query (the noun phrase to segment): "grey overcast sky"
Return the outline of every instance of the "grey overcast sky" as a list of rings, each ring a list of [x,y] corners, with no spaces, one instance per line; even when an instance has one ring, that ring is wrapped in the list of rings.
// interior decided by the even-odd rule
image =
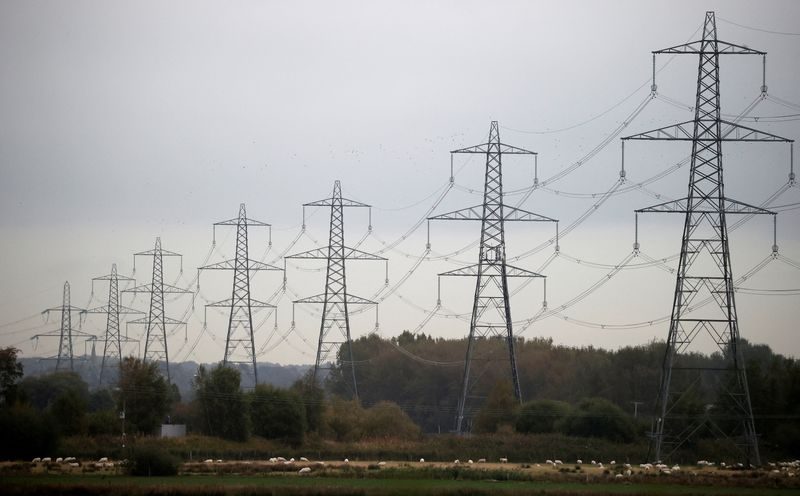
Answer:
[[[58,315],[43,323],[40,311],[60,304],[63,281],[70,281],[74,306],[102,306],[106,288],[89,282],[117,263],[122,274],[133,273],[133,252],[151,249],[158,235],[166,249],[184,254],[182,275],[177,261],[167,260],[165,280],[195,290],[196,267],[233,256],[234,232],[219,229],[213,251],[211,223],[235,217],[240,203],[246,203],[250,217],[274,224],[271,250],[265,232],[251,231],[251,257],[280,264],[279,255],[326,245],[328,211],[308,209],[308,230],[300,237],[301,204],[330,196],[334,179],[342,180],[344,196],[372,204],[373,233],[367,236],[368,214],[351,208],[345,218],[348,243],[389,257],[390,286],[381,293],[379,334],[392,337],[406,328],[448,338],[466,335],[473,287],[464,280],[442,280],[442,311],[420,327],[437,300],[437,273],[475,261],[479,224],[434,223],[431,227],[432,254],[417,265],[426,245],[425,223],[414,229],[448,187],[450,150],[485,142],[491,120],[499,120],[502,141],[539,152],[538,173],[542,181],[580,161],[578,169],[528,196],[522,207],[561,220],[562,231],[587,212],[592,214],[561,239],[562,254],[546,266],[549,306],[564,311],[518,329],[523,337],[552,337],[557,343],[613,348],[665,338],[674,287],[674,254],[680,250],[681,220],[668,215],[640,218],[642,254],[667,261],[662,268],[640,257],[610,279],[606,274],[632,251],[634,209],[685,195],[687,166],[641,188],[635,186],[680,161],[690,150],[689,143],[631,143],[626,150],[627,183],[595,209],[592,205],[619,179],[620,145],[615,129],[626,123],[620,137],[692,118],[697,70],[696,56],[658,57],[658,97],[649,101],[652,51],[699,38],[705,10],[716,10],[719,39],[767,51],[767,94],[741,123],[790,138],[800,138],[800,3],[793,1],[549,1],[323,2],[88,1],[48,2],[26,0],[0,2],[0,345],[17,345],[26,357],[54,355],[58,339],[30,339],[36,334],[58,328]],[[742,336],[792,356],[800,356],[797,328],[800,309],[800,229],[800,194],[797,185],[782,192],[770,205],[779,206],[778,242],[782,256],[739,284],[737,299]],[[324,281],[321,262],[289,263],[287,292],[278,296],[278,315],[257,315],[259,361],[312,363],[320,318],[317,308],[297,308],[292,331],[292,299],[322,292]],[[188,327],[169,334],[172,360],[221,360],[226,324],[223,313],[202,306],[230,295],[230,274],[203,274],[198,295],[167,299],[167,315],[188,320]],[[726,195],[759,205],[788,182],[790,148],[784,144],[725,144]],[[721,68],[722,111],[732,119],[760,95],[761,57],[725,57]],[[772,221],[756,217],[731,233],[734,278],[744,275],[772,252]],[[516,265],[537,271],[548,260],[554,249],[531,250],[554,235],[551,225],[510,225],[507,252]],[[455,159],[456,181],[433,213],[479,204],[484,164],[479,157]],[[369,298],[383,287],[383,265],[356,261],[348,266],[348,289]],[[539,312],[543,296],[539,282],[520,289],[512,301],[514,320],[526,320]],[[532,162],[506,157],[504,173],[506,191],[529,188],[534,176]],[[253,282],[253,297],[265,300],[280,287],[280,275],[260,273]],[[374,331],[376,314],[371,310],[353,316],[354,337]],[[91,315],[81,329],[101,335],[106,321]],[[149,260],[140,258],[135,276],[140,284],[150,281]],[[148,299],[124,297],[123,302],[145,310]],[[142,327],[129,326],[129,337],[141,339]],[[571,304],[600,280],[604,285]],[[523,196],[511,194],[507,201],[515,205]]]

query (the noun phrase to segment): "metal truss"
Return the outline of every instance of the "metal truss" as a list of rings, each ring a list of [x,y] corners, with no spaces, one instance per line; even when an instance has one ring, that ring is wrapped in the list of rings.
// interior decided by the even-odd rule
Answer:
[[[483,204],[430,217],[427,221],[438,220],[468,220],[481,221],[481,236],[478,264],[442,273],[438,276],[473,276],[477,277],[461,390],[456,421],[456,431],[462,433],[466,431],[465,415],[471,417],[471,412],[466,413],[469,394],[478,382],[472,369],[475,340],[490,338],[505,338],[508,349],[508,358],[514,394],[518,401],[523,401],[517,370],[508,286],[507,279],[513,277],[546,277],[540,274],[506,264],[505,221],[557,222],[555,219],[506,205],[503,201],[502,166],[502,154],[537,156],[535,152],[501,143],[497,121],[491,121],[488,143],[452,151],[451,154],[472,153],[484,154],[486,158],[485,180]]]
[[[718,40],[714,12],[706,12],[702,40],[653,52],[657,54],[699,54],[695,116],[694,120],[622,138],[626,140],[692,141],[691,165],[687,197],[637,210],[636,213],[663,212],[685,214],[685,220],[670,324],[656,405],[651,451],[655,460],[669,459],[682,446],[703,432],[734,442],[746,463],[760,464],[757,437],[742,353],[739,346],[740,334],[736,309],[726,215],[732,214],[776,214],[770,211],[725,197],[722,158],[722,142],[738,141],[755,142],[792,142],[790,140],[720,119],[719,56],[731,54],[765,56],[764,52]],[[701,334],[708,334],[721,352],[725,366],[698,368],[691,358],[692,342]],[[712,310],[691,311],[691,302],[711,296],[716,304]],[[704,412],[692,411],[691,403],[697,400],[703,389],[715,391],[716,397],[704,398]],[[638,248],[638,231],[634,247]]]
[[[294,301],[293,303],[311,303],[323,305],[318,345],[313,376],[315,383],[320,370],[332,370],[339,361],[344,369],[344,363],[349,362],[352,376],[352,390],[354,398],[358,399],[358,390],[353,357],[348,305],[357,304],[371,304],[378,305],[375,301],[349,294],[347,290],[345,264],[345,260],[378,260],[386,262],[386,258],[347,247],[344,243],[344,207],[371,207],[369,205],[342,197],[340,181],[336,180],[334,184],[332,197],[303,205],[304,207],[315,206],[331,207],[329,242],[327,247],[312,250],[284,257],[288,259],[327,259],[326,287],[324,293]],[[342,354],[342,347],[346,348],[347,354]]]
[[[72,306],[70,300],[70,286],[68,280],[63,285],[62,306],[49,308],[42,312],[43,315],[49,316],[50,312],[60,312],[61,316],[60,329],[35,335],[31,339],[37,340],[43,337],[58,337],[59,341],[58,352],[56,356],[49,359],[56,359],[56,365],[55,370],[59,372],[64,362],[68,362],[69,371],[74,371],[74,352],[73,344],[75,339],[82,339],[85,341],[95,340],[96,336],[73,328],[72,319],[72,313],[78,313],[79,319],[86,313],[85,309]]]

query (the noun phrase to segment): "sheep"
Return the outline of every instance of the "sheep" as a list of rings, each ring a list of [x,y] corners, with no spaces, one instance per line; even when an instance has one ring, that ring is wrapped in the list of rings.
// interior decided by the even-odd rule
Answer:
[[[456,464],[460,464],[460,460],[458,459],[457,459],[452,463]]]
[[[624,466],[624,468],[629,469],[631,468],[631,465],[629,463],[625,463]]]
[[[60,463],[59,464],[63,462],[63,458],[62,457],[58,457],[57,459],[56,457],[56,463]]]
[[[347,458],[345,458],[344,461],[344,463],[349,463],[349,459]]]
[[[205,462],[203,463],[209,464],[213,463],[213,460],[211,459],[207,459],[203,461]]]
[[[508,463],[508,458],[504,457],[499,459],[500,463]]]
[[[221,463],[224,461],[221,459],[217,459],[216,458],[215,463]]]
[[[564,463],[561,460],[557,459],[553,462],[555,466],[556,465],[561,465]]]
[[[603,469],[604,467],[602,462],[599,462],[597,465],[598,468]]]
[[[545,464],[552,465],[554,465],[554,462],[552,460],[548,459],[545,462]]]
[[[300,461],[306,462],[310,461],[305,457],[300,457]]]
[[[321,467],[326,465],[327,464],[323,461],[318,461],[314,463],[316,466],[320,466]]]
[[[616,464],[616,461],[615,460],[611,460],[609,463],[609,465],[613,465],[612,466]]]
[[[384,461],[379,461],[378,464],[378,466],[385,466],[386,464],[386,462]]]
[[[625,471],[625,475],[629,477],[632,475],[632,470],[630,469],[626,469]]]
[[[484,458],[480,458],[479,460],[478,458],[478,463],[486,463],[486,459]]]
[[[304,474],[309,473],[311,472],[311,468],[307,467],[303,467],[297,472],[300,474]]]
[[[45,457],[41,459],[42,463],[50,463],[51,461],[51,457]]]
[[[598,463],[594,460],[591,460],[591,465],[595,465]]]
[[[289,462],[293,462],[291,463],[295,462],[295,459],[294,458],[290,458]]]
[[[582,460],[583,459],[577,459],[576,463],[579,465],[583,463]]]
[[[671,473],[672,472],[668,469],[663,469],[662,468],[661,473],[665,475],[670,475]]]
[[[619,479],[623,478],[623,475],[619,473],[615,475],[615,478]]]
[[[283,457],[278,457],[277,456],[276,461],[284,462],[287,460]]]
[[[42,460],[41,457],[35,457],[37,458],[33,458],[32,463],[41,463]]]
[[[270,463],[276,463],[278,461],[277,458],[273,457],[272,456],[269,460]]]
[[[80,465],[79,463],[75,462],[70,462],[69,465],[71,467],[79,467]]]
[[[473,464],[474,463],[472,459],[469,459],[467,463],[469,464]]]
[[[424,458],[420,458],[419,461],[419,463],[424,463],[425,461],[425,459]]]
[[[283,464],[288,466],[289,465],[293,465],[291,464],[295,463],[289,460],[285,461],[284,460]]]
[[[679,471],[680,469],[679,465],[675,464],[677,465],[675,465],[670,469],[673,471]]]
[[[98,461],[98,462],[103,463],[108,462],[108,458],[106,457],[101,457]]]

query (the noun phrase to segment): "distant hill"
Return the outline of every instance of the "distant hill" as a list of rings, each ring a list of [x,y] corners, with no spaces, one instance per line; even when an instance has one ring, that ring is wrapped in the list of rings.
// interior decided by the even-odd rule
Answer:
[[[259,383],[265,383],[284,388],[290,386],[310,369],[312,365],[281,365],[268,363],[258,363]],[[186,362],[170,362],[170,369],[171,381],[177,385],[183,399],[189,399],[193,396],[192,385],[193,378],[200,364],[193,361]],[[100,357],[86,356],[74,357],[73,362],[74,370],[85,380],[91,389],[97,389],[101,362]],[[55,371],[56,360],[32,357],[19,359],[23,366],[25,376],[36,376]],[[117,372],[114,367],[106,367],[103,380],[103,387],[108,387],[116,381]],[[242,383],[245,388],[252,387],[252,378],[243,372],[242,377]],[[61,370],[69,370],[69,365],[62,363]],[[204,364],[207,368],[214,367],[216,363]]]

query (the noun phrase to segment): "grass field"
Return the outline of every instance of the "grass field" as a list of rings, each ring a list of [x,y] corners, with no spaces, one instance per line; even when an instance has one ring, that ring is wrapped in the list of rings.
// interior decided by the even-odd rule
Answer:
[[[785,484],[784,479],[740,473],[711,473],[673,477],[649,476],[620,480],[601,472],[565,473],[533,467],[524,469],[512,464],[482,468],[454,467],[450,464],[431,464],[423,468],[390,462],[380,469],[370,469],[367,464],[331,465],[307,475],[298,475],[294,466],[291,472],[273,472],[265,470],[266,464],[223,463],[210,465],[203,471],[203,464],[185,464],[180,475],[171,477],[132,477],[107,471],[87,473],[25,473],[21,470],[7,471],[0,478],[0,485],[3,495],[129,495],[219,496],[228,495],[290,495],[294,496],[367,495],[391,496],[396,495],[507,495],[530,494],[553,495],[663,495],[800,496],[800,487]]]

